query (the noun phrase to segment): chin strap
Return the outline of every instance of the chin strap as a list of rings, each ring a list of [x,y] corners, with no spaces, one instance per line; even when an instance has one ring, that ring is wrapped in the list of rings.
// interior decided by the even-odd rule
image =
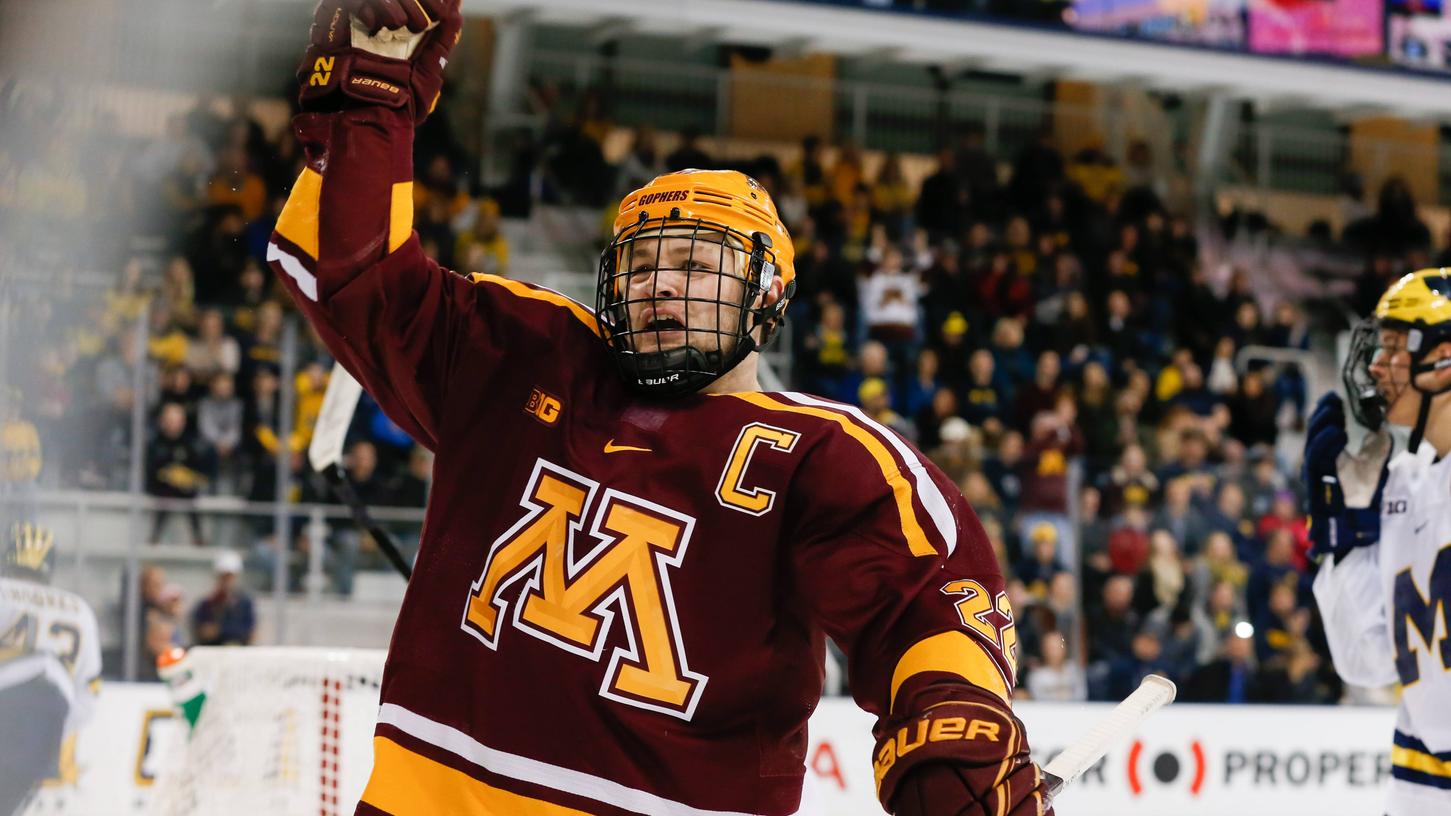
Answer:
[[[1437,396],[1451,392],[1451,383],[1437,390],[1424,390],[1415,385],[1415,380],[1420,374],[1442,370],[1451,367],[1451,356],[1428,363],[1414,364],[1412,369],[1410,386],[1422,395],[1417,420],[1411,434],[1407,449],[1413,454],[1417,452],[1427,427],[1432,400]]]

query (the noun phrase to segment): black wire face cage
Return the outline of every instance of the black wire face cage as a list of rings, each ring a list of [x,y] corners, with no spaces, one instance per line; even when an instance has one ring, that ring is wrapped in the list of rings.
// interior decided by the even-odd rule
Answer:
[[[696,392],[732,369],[753,351],[766,345],[774,334],[795,283],[790,284],[780,299],[770,306],[754,306],[769,289],[778,271],[770,237],[764,233],[747,234],[720,224],[699,219],[681,219],[676,209],[668,217],[651,219],[643,212],[638,223],[621,231],[601,255],[595,311],[603,334],[628,385],[651,397],[672,397]],[[764,325],[759,344],[751,333]]]
[[[1380,347],[1379,322],[1373,319],[1366,319],[1356,324],[1352,330],[1349,352],[1342,368],[1342,379],[1352,414],[1358,423],[1372,431],[1379,430],[1385,420],[1386,402],[1370,373],[1370,367]]]

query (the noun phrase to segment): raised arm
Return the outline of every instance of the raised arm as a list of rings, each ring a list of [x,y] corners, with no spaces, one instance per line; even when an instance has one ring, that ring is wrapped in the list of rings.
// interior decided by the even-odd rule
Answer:
[[[1341,399],[1333,392],[1321,397],[1307,427],[1303,477],[1309,494],[1311,555],[1321,560],[1313,587],[1336,671],[1348,683],[1365,686],[1389,685],[1398,679],[1379,562],[1380,548],[1381,495],[1388,476],[1387,464],[1391,451],[1391,437],[1383,430],[1369,435],[1358,454],[1349,453]]]
[[[302,111],[292,124],[306,152],[306,167],[298,178],[268,247],[268,261],[332,352],[380,402],[391,417],[422,443],[436,447],[449,370],[473,310],[474,286],[467,280],[442,269],[423,255],[413,230],[412,169],[413,130],[431,111],[439,96],[446,57],[462,29],[458,0],[321,0],[316,9],[309,45],[299,69]],[[379,26],[417,32],[394,39]]]

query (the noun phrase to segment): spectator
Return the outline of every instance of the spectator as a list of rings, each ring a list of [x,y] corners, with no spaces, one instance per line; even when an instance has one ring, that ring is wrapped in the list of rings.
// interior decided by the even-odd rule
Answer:
[[[1171,665],[1163,658],[1163,648],[1158,633],[1144,628],[1133,635],[1130,653],[1120,657],[1111,662],[1106,684],[1106,694],[1097,699],[1121,700],[1130,695],[1149,674],[1169,675],[1173,673]]]
[[[163,405],[158,415],[156,430],[147,451],[147,479],[146,488],[149,495],[165,499],[194,499],[207,481],[206,473],[208,469],[203,450],[188,433],[188,420],[185,408],[178,403],[168,402]],[[156,513],[149,539],[152,544],[159,543],[170,511],[160,508]],[[201,546],[205,543],[202,533],[200,517],[195,511],[188,511],[192,545]]]
[[[202,381],[210,381],[218,374],[236,375],[240,367],[240,348],[235,338],[226,334],[223,315],[219,309],[211,308],[202,311],[198,322],[198,336],[188,344],[185,365],[194,377]]]
[[[688,126],[681,131],[679,146],[665,157],[664,163],[666,171],[671,172],[687,169],[711,169],[714,165],[713,159],[700,147],[701,131],[697,126]]]
[[[160,293],[161,299],[173,325],[179,328],[190,330],[197,326],[197,297],[194,272],[185,257],[175,256],[168,261]]]
[[[1042,601],[1047,598],[1049,584],[1059,573],[1067,571],[1058,553],[1059,537],[1057,528],[1047,522],[1039,522],[1029,529],[1026,537],[1030,550],[1029,556],[1021,560],[1015,574],[1023,582],[1027,592],[1037,600]]]
[[[921,280],[917,273],[904,268],[902,251],[894,246],[886,250],[881,263],[861,284],[860,300],[868,337],[883,344],[887,351],[894,373],[901,377],[912,369],[910,362],[916,351],[919,334],[918,325],[918,301],[922,292]]]
[[[1306,705],[1335,703],[1340,696],[1338,679],[1334,674],[1325,672],[1322,659],[1306,641],[1296,639],[1287,649],[1282,660],[1273,666],[1266,667],[1262,675],[1265,702],[1283,704]]]
[[[1191,575],[1191,585],[1196,597],[1208,597],[1213,587],[1222,582],[1227,582],[1237,590],[1244,589],[1248,579],[1248,571],[1244,564],[1237,558],[1233,544],[1228,534],[1222,531],[1214,531],[1206,537],[1203,549],[1195,559]]]
[[[230,373],[217,373],[211,379],[208,396],[199,402],[197,424],[202,442],[209,447],[216,458],[218,470],[230,477],[235,475],[239,450],[243,440],[245,410],[242,401],[236,396],[234,379]]]
[[[1062,158],[1054,146],[1052,132],[1045,128],[1037,134],[1036,139],[1025,145],[1014,160],[1009,192],[1012,205],[1020,212],[1034,212],[1064,178],[1064,168]]]
[[[859,150],[852,143],[845,143],[838,147],[835,161],[828,175],[828,183],[831,196],[844,206],[848,205],[864,187],[864,174]],[[869,191],[866,200],[868,212],[872,209],[873,200]]]
[[[1023,481],[1020,475],[1020,471],[1023,459],[1024,445],[1022,435],[1016,431],[1009,431],[1001,435],[995,456],[989,458],[984,464],[984,472],[994,492],[1001,500],[1005,516],[1010,519],[1016,515],[1023,491]]]
[[[1235,367],[1235,348],[1232,338],[1222,336],[1216,344],[1207,379],[1206,386],[1211,393],[1223,397],[1231,397],[1238,391],[1239,379]]]
[[[926,428],[922,422],[917,423],[919,430],[923,431],[922,444],[924,449],[935,446],[937,423],[957,414],[957,402],[955,393],[951,390],[942,388],[942,383],[939,377],[940,364],[938,355],[935,349],[928,347],[922,349],[916,356],[915,376],[908,378],[897,401],[906,415],[914,417],[929,411],[937,416],[932,423],[931,434],[926,433]],[[950,409],[938,407],[939,392],[951,400]]]
[[[250,646],[255,640],[255,612],[252,598],[238,585],[243,561],[235,551],[224,550],[219,552],[214,562],[215,582],[211,594],[197,603],[192,612],[193,643],[204,646]]]
[[[233,328],[244,335],[251,335],[256,331],[258,319],[258,311],[269,298],[270,277],[257,258],[250,257],[245,260],[236,286],[233,291],[227,292],[220,304],[231,309]]]
[[[1032,669],[1025,678],[1025,685],[1031,700],[1059,702],[1079,702],[1087,699],[1087,685],[1081,668],[1069,660],[1064,638],[1056,632],[1042,639],[1042,664]]]
[[[1123,448],[1118,464],[1100,479],[1100,490],[1103,496],[1106,510],[1109,514],[1117,514],[1130,507],[1146,508],[1159,494],[1159,480],[1148,468],[1148,460],[1142,445],[1130,444]]]
[[[941,388],[934,396],[932,404],[919,413],[914,425],[917,430],[919,447],[929,452],[929,457],[943,469],[950,479],[957,483],[970,470],[979,466],[977,449],[980,445],[980,435],[963,419],[955,414],[956,398],[951,389]]]
[[[648,125],[642,125],[633,130],[631,136],[631,146],[621,161],[617,171],[618,176],[617,193],[621,197],[643,186],[664,170],[656,147],[654,129]]]
[[[1206,515],[1211,528],[1224,532],[1231,537],[1240,560],[1247,562],[1253,562],[1258,554],[1254,526],[1245,515],[1245,504],[1243,492],[1235,482],[1226,482],[1220,486],[1214,506]]]
[[[876,377],[869,377],[862,382],[858,390],[858,403],[869,418],[896,431],[909,440],[916,440],[916,431],[909,421],[900,416],[891,408],[889,387],[885,381]]]
[[[959,186],[967,191],[974,218],[992,218],[995,214],[994,209],[998,204],[998,173],[996,161],[984,147],[984,134],[982,128],[970,125],[961,132],[954,158],[954,166],[957,173]]]
[[[1059,555],[1070,570],[1078,563],[1077,548],[1068,514],[1068,463],[1081,449],[1081,438],[1070,419],[1052,410],[1037,414],[1032,423],[1032,437],[1027,443],[1019,469],[1022,486],[1020,529],[1024,535],[1040,523],[1050,524],[1058,531]]]
[[[949,150],[939,151],[937,169],[923,181],[917,200],[915,215],[916,224],[927,231],[931,241],[936,242],[956,237],[961,231],[970,202],[968,191],[962,185],[957,173],[954,154]]]
[[[1250,638],[1237,633],[1232,633],[1225,641],[1220,657],[1202,667],[1192,675],[1184,685],[1183,698],[1186,702],[1204,702],[1240,704],[1260,701],[1263,696],[1262,687],[1252,664],[1252,643]]]
[[[1000,529],[1004,527],[1005,513],[1002,503],[982,470],[970,470],[960,481],[963,497],[984,525],[993,524]],[[1007,561],[1006,556],[999,561]]]
[[[370,441],[358,440],[350,446],[345,462],[347,478],[359,500],[366,506],[391,506],[397,503],[397,490],[379,470],[379,459],[377,449]],[[334,537],[335,545],[328,554],[327,566],[337,592],[346,597],[351,595],[356,570],[361,554],[373,559],[378,554],[377,543],[366,533],[353,525],[344,525]]]
[[[899,241],[910,233],[913,208],[916,196],[908,185],[902,169],[900,154],[891,151],[884,159],[871,188],[872,204],[876,215],[886,227],[888,238]]]
[[[991,341],[991,350],[994,357],[996,369],[1010,390],[1015,388],[1033,378],[1035,370],[1033,359],[1024,346],[1024,329],[1021,321],[1011,318],[1001,318],[994,325]]]
[[[1027,431],[1030,423],[1042,413],[1054,409],[1059,387],[1059,379],[1061,372],[1061,360],[1056,352],[1049,350],[1041,353],[1038,358],[1032,381],[1021,385],[1017,391],[1012,412],[1019,430]]]
[[[1262,374],[1257,371],[1249,371],[1239,385],[1238,392],[1230,401],[1231,423],[1230,432],[1233,437],[1247,446],[1260,444],[1274,446],[1278,435],[1278,425],[1277,421],[1278,407],[1273,394],[1266,389]]]
[[[1254,621],[1256,655],[1259,665],[1266,668],[1273,665],[1283,667],[1292,646],[1299,640],[1303,640],[1309,628],[1310,613],[1308,609],[1298,608],[1296,587],[1281,582],[1270,587],[1268,599],[1260,617]]]
[[[1129,656],[1131,652],[1133,635],[1139,628],[1139,617],[1133,606],[1134,580],[1126,575],[1114,575],[1108,579],[1104,587],[1101,604],[1088,611],[1088,631],[1093,633],[1088,652],[1089,661],[1109,664],[1118,659]]]
[[[1109,535],[1108,546],[1108,555],[1114,572],[1120,575],[1135,575],[1143,568],[1147,561],[1150,549],[1150,541],[1148,533],[1149,518],[1145,509],[1141,507],[1130,507],[1117,518]]]
[[[981,426],[990,435],[1001,434],[1003,427],[1003,419],[1006,409],[1004,390],[996,376],[994,356],[986,349],[976,349],[969,359],[963,414],[970,423]]]
[[[1180,605],[1186,586],[1186,578],[1179,546],[1173,535],[1164,530],[1157,530],[1150,535],[1149,554],[1144,568],[1137,576],[1135,606],[1141,616],[1147,618],[1156,611],[1173,609]]]
[[[240,209],[243,221],[250,221],[257,218],[262,214],[266,204],[266,187],[260,176],[250,170],[245,147],[227,147],[218,153],[217,169],[207,185],[207,196],[211,204],[222,206],[234,206]]]
[[[1208,461],[1208,441],[1203,430],[1196,425],[1184,429],[1178,435],[1178,449],[1172,461],[1159,471],[1158,476],[1161,483],[1167,483],[1172,480],[1182,478],[1188,481],[1194,493],[1203,499],[1211,495],[1216,480]]]
[[[1199,668],[1198,657],[1204,647],[1205,640],[1213,636],[1203,618],[1195,615],[1190,605],[1181,602],[1171,607],[1159,607],[1146,619],[1145,626],[1159,634],[1162,647],[1162,660],[1165,665],[1166,675],[1177,683],[1183,682]]]
[[[803,340],[804,358],[801,364],[808,391],[846,401],[846,392],[852,379],[850,367],[852,362],[853,350],[850,334],[846,328],[846,311],[836,300],[830,300],[821,307],[821,317],[811,333]]]
[[[428,449],[417,444],[410,452],[407,471],[400,477],[391,497],[391,502],[400,507],[414,507],[421,508],[425,506],[432,479],[434,456]]]
[[[1310,545],[1305,516],[1300,512],[1294,492],[1288,489],[1284,489],[1277,492],[1270,511],[1260,519],[1257,529],[1260,538],[1266,540],[1280,530],[1288,531],[1293,540],[1292,563],[1297,570],[1303,573],[1308,569],[1308,552]]]
[[[1246,514],[1252,518],[1260,518],[1272,512],[1273,505],[1282,490],[1290,489],[1290,484],[1285,475],[1278,470],[1272,451],[1264,447],[1258,447],[1249,451],[1249,475],[1240,491],[1247,501]]]
[[[1152,529],[1167,531],[1175,541],[1182,542],[1183,551],[1192,556],[1199,551],[1202,543],[1211,530],[1209,523],[1193,504],[1190,483],[1187,479],[1176,479],[1167,483],[1164,492],[1164,503],[1153,518]]]
[[[498,203],[493,198],[485,198],[473,205],[474,212],[471,225],[458,234],[454,256],[460,266],[459,271],[465,274],[478,273],[508,277],[509,265],[509,244],[500,231],[500,212]]]

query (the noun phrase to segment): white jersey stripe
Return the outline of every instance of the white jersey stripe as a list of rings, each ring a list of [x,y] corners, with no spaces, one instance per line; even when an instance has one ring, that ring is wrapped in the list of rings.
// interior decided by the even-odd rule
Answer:
[[[318,302],[318,287],[316,277],[304,267],[302,263],[294,256],[281,249],[276,243],[269,243],[267,249],[266,260],[270,262],[278,262],[286,273],[295,280],[301,292],[312,301]]]
[[[897,434],[869,417],[857,407],[821,399],[797,392],[784,392],[783,396],[799,404],[844,412],[874,431],[890,445],[901,458],[914,485],[916,493],[945,544],[948,556],[954,552],[957,541],[957,525],[948,501],[926,470],[919,456],[904,443]]]
[[[452,727],[433,721],[395,704],[385,704],[380,707],[378,722],[392,726],[415,738],[456,755],[497,775],[582,797],[627,810],[661,816],[751,816],[743,813],[699,809],[602,778],[487,747],[463,732]]]

